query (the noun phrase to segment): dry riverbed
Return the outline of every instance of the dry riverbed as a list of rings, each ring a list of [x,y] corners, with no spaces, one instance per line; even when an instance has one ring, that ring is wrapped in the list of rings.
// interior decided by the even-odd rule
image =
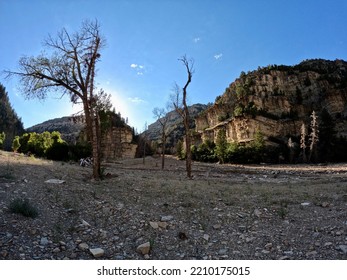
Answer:
[[[167,158],[165,170],[160,170],[160,158],[133,159],[105,164],[105,180],[97,181],[91,180],[91,169],[81,167],[74,163],[53,162],[0,151],[0,259],[172,259],[347,259],[347,164],[307,165],[228,165],[193,163],[193,180],[186,179],[184,162],[171,157]],[[16,199],[26,200],[37,210],[38,216],[33,218],[10,212],[11,202]]]

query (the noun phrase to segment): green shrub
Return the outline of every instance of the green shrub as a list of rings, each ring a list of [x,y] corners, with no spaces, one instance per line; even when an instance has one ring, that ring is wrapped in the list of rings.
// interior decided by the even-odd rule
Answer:
[[[0,149],[3,149],[4,144],[6,136],[4,132],[3,132],[1,133],[0,134]]]
[[[19,136],[15,136],[15,137],[12,143],[12,148],[14,152],[17,152],[21,145],[20,142]]]
[[[37,208],[32,205],[28,199],[23,199],[17,198],[12,201],[11,201],[9,205],[9,209],[11,213],[15,213],[20,214],[26,217],[36,218],[38,216],[38,212]]]
[[[195,160],[205,162],[217,162],[218,160],[217,156],[215,153],[215,148],[216,146],[214,142],[206,140],[206,141],[198,146],[199,147],[193,146],[192,149],[192,159]]]

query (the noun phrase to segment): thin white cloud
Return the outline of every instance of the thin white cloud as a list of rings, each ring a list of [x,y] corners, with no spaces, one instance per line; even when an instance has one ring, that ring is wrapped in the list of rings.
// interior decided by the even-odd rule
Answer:
[[[215,55],[214,54],[214,58],[217,60],[221,59],[223,55],[224,54],[220,53]]]
[[[133,63],[129,66],[136,71],[137,75],[142,75],[144,74],[145,66],[143,65],[141,65]]]
[[[146,101],[138,97],[129,97],[128,100],[132,103],[138,104],[142,103],[146,103]]]
[[[202,39],[199,37],[197,37],[192,40],[196,43],[197,43]]]

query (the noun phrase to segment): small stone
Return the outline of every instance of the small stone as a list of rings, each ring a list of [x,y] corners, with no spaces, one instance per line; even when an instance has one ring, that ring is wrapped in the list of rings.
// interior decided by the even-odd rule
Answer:
[[[324,247],[329,247],[333,245],[333,243],[331,242],[326,242],[324,245]]]
[[[284,251],[283,253],[286,255],[293,255],[293,251]]]
[[[245,239],[246,243],[248,243],[252,242],[255,238],[253,237],[248,237]]]
[[[150,242],[145,242],[147,243],[144,243],[138,246],[136,250],[137,252],[142,254],[143,255],[149,254],[150,250]]]
[[[222,225],[220,224],[216,224],[212,226],[214,227],[213,228],[216,230],[220,229]]]
[[[337,248],[338,249],[344,253],[345,254],[347,254],[347,245],[338,245]]]
[[[150,226],[154,229],[158,229],[159,227],[158,223],[156,222],[149,222]]]
[[[266,249],[269,250],[272,248],[273,244],[271,243],[267,243],[265,246]]]
[[[92,226],[89,224],[89,223],[82,219],[82,225],[88,227]]]
[[[327,202],[323,202],[321,205],[321,207],[326,208],[330,206],[331,205]]]
[[[220,249],[218,252],[219,255],[226,255],[227,251],[227,249]]]
[[[100,248],[96,248],[92,249],[89,249],[90,253],[96,258],[102,257],[104,254],[104,250]]]
[[[106,239],[107,237],[107,231],[100,229],[100,236],[102,239]]]
[[[310,204],[310,202],[305,202],[301,203],[301,206],[309,206]]]
[[[55,250],[54,248],[52,252],[54,253],[57,253],[61,251],[60,248],[55,248]]]
[[[64,180],[54,179],[48,179],[50,180],[46,180],[45,183],[56,184],[62,184],[66,182]]]
[[[307,253],[306,252],[306,257],[308,257],[313,256],[317,254],[317,251],[311,251]]]
[[[167,229],[168,225],[168,223],[166,222],[159,222],[157,223],[159,227],[163,229]]]
[[[271,252],[268,250],[262,250],[262,253],[265,254],[269,254]]]
[[[80,243],[78,246],[80,250],[87,250],[89,248],[88,244],[83,242],[84,243]]]
[[[257,209],[255,209],[253,213],[256,217],[260,218],[261,214],[261,211]]]
[[[0,252],[0,255],[4,258],[6,258],[8,255],[8,251],[4,250]]]
[[[47,237],[42,237],[40,240],[40,245],[44,246],[48,245],[49,241],[48,241]]]
[[[173,216],[169,215],[165,216],[162,216],[161,219],[162,222],[167,222],[173,220]]]
[[[210,237],[208,234],[204,234],[203,237],[204,240],[209,241]]]

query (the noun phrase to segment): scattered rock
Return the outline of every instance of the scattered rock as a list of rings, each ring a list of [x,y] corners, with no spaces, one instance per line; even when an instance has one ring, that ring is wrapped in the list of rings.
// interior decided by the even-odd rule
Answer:
[[[261,211],[257,209],[255,209],[253,213],[256,217],[260,218],[261,214]]]
[[[145,255],[149,254],[150,250],[150,242],[145,242],[147,243],[144,243],[138,246],[136,250],[137,252],[143,254],[141,255]]]
[[[105,239],[107,238],[107,231],[101,229],[99,230],[100,234],[100,238]]]
[[[159,227],[158,223],[156,222],[149,222],[150,226],[154,229],[158,229]]]
[[[168,223],[166,222],[159,222],[157,223],[159,227],[163,229],[167,229],[168,225]]]
[[[338,244],[337,249],[341,251],[345,254],[347,254],[347,245],[339,245]]]
[[[84,243],[80,243],[78,246],[80,250],[87,250],[89,247],[87,243],[83,242]]]
[[[209,241],[210,237],[208,234],[204,234],[203,237],[204,240]]]
[[[308,202],[305,202],[301,203],[301,206],[308,206],[312,203]]]
[[[317,253],[317,251],[311,251],[306,253],[306,257],[310,257],[316,255]]]
[[[47,237],[42,237],[40,240],[40,245],[44,246],[48,245],[49,241],[48,241]]]
[[[55,253],[57,253],[61,251],[60,248],[56,247],[58,248],[54,248],[52,252]]]
[[[89,227],[91,226],[89,223],[82,219],[82,224],[80,225],[84,226]]]
[[[226,255],[228,250],[226,249],[220,249],[218,252],[219,255]]]
[[[104,250],[100,248],[96,248],[92,249],[89,249],[90,253],[96,258],[102,257],[104,254]]]
[[[221,224],[217,224],[213,225],[213,228],[216,230],[221,229],[222,224],[221,226]]]
[[[64,180],[54,179],[48,179],[50,180],[46,180],[45,183],[54,184],[62,184],[66,182]]]
[[[169,215],[165,216],[162,216],[161,219],[162,222],[167,222],[173,220],[173,216]]]
[[[0,253],[0,255],[4,258],[6,258],[8,255],[8,251],[4,250],[3,249]]]
[[[323,202],[321,205],[321,207],[326,208],[330,206],[331,205],[327,202]]]

